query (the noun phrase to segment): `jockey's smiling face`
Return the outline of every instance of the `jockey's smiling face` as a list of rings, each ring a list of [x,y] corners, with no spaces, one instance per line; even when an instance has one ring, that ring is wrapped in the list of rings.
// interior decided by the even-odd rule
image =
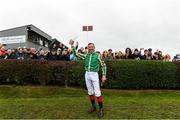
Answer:
[[[91,54],[95,51],[95,47],[94,43],[89,43],[88,46],[88,52]]]

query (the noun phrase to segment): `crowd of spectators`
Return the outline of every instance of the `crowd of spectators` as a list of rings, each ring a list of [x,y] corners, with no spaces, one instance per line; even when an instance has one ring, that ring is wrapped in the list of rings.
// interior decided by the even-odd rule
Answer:
[[[113,53],[112,49],[107,50],[109,51],[104,51],[102,55],[105,60],[120,59],[127,59],[142,60],[155,60],[170,61],[171,59],[170,55],[168,54],[163,55],[162,51],[158,50],[157,49],[154,53],[151,48],[147,49],[142,49],[144,48],[139,49],[135,48],[136,49],[126,48],[124,52],[124,54],[122,51],[116,52]]]
[[[60,44],[59,47],[56,47],[55,45],[49,50],[44,50],[41,48],[37,49],[33,48],[25,48],[27,47],[20,48],[22,47],[17,48],[13,48],[13,49],[8,48],[6,49],[1,43],[0,46],[0,59],[32,59],[49,60],[64,60],[69,61],[70,56],[69,52],[70,53],[67,48]]]
[[[51,60],[60,60],[71,61],[75,61],[79,60],[72,52],[70,48],[68,48],[62,44],[61,43],[59,44],[54,44],[50,50],[44,50],[41,48],[37,50],[38,49],[32,48],[27,48],[25,47],[21,48],[21,47],[14,49],[7,48],[7,50],[1,43],[0,46],[0,59],[32,59]],[[137,49],[126,48],[124,52],[121,51],[117,52],[113,52],[113,50],[112,49],[106,50],[102,52],[102,56],[105,61],[109,61],[115,59],[125,59],[144,60],[155,60],[170,61],[171,59],[170,55],[169,54],[165,54],[165,56],[162,51],[158,50],[157,49],[154,53],[153,50],[151,48],[147,49],[142,49],[144,48],[139,49],[135,48]],[[88,52],[88,48],[86,47],[84,48],[82,47],[78,49],[78,41],[76,44],[76,48],[78,52],[78,53],[85,54]],[[180,61],[180,54],[176,54],[178,55],[174,56],[173,61]]]

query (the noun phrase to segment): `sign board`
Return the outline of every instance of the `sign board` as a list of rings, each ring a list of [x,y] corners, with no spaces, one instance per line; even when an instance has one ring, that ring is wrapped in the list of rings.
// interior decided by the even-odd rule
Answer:
[[[16,36],[4,37],[0,37],[0,43],[3,44],[9,44],[18,43],[22,43],[26,42],[26,36],[24,35],[20,36]]]
[[[83,26],[82,29],[82,31],[93,31],[93,26]]]

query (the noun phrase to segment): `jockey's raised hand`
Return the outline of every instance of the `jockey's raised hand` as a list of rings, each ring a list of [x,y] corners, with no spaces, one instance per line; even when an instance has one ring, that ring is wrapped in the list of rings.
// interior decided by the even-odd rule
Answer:
[[[72,39],[70,39],[69,43],[72,47],[74,44],[74,40]]]

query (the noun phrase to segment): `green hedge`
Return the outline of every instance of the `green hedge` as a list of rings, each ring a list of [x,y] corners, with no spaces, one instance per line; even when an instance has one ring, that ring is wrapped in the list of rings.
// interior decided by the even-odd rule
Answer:
[[[134,88],[140,89],[143,88],[150,88],[148,89],[154,88],[158,89],[163,88],[178,88],[180,87],[179,83],[179,79],[177,77],[177,68],[175,64],[171,62],[153,61],[114,61],[110,63],[110,71],[108,85],[109,88],[129,88],[127,89]]]
[[[31,84],[46,85],[56,85],[75,86],[84,86],[84,61],[78,62],[56,61],[49,61],[27,60],[0,60],[0,84],[12,84],[27,85]],[[106,88],[111,88],[132,89],[167,89],[172,88],[176,89],[180,88],[180,63],[167,62],[157,61],[145,61],[123,60],[119,60],[117,61],[113,61],[107,62],[107,78],[108,80],[104,86]],[[101,70],[100,72],[100,78],[101,76]]]
[[[51,71],[50,67],[47,63],[46,61],[40,61],[22,60],[0,60],[0,83],[2,84],[6,83],[21,84],[43,84],[47,83],[47,81],[51,80]]]

